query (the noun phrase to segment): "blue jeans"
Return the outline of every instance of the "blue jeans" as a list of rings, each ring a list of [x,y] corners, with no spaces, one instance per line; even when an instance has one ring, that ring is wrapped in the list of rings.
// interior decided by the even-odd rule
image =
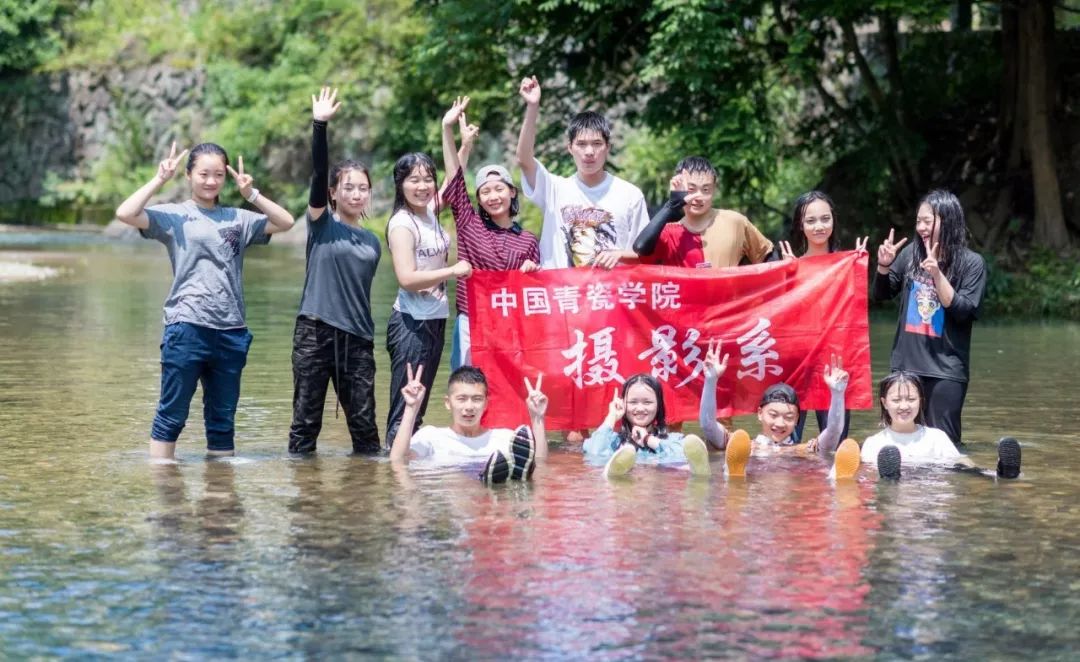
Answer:
[[[253,335],[246,329],[219,330],[182,322],[168,325],[165,329],[161,346],[161,394],[151,433],[152,440],[175,443],[186,423],[190,405],[197,383],[201,382],[203,389],[203,407],[208,451],[229,451],[234,449],[234,419],[239,397],[241,376]]]

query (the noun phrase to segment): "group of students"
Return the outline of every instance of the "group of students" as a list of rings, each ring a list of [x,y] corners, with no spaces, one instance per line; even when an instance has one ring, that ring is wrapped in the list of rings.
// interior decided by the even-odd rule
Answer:
[[[436,455],[453,435],[462,447],[449,455],[484,453],[489,441],[476,442],[487,381],[471,364],[466,284],[473,269],[525,271],[584,266],[610,269],[624,262],[713,269],[838,251],[832,200],[815,190],[796,202],[790,239],[775,246],[742,214],[712,206],[717,173],[705,157],[688,157],[677,163],[669,199],[650,220],[641,190],[606,170],[611,134],[609,120],[594,111],[576,114],[567,126],[567,149],[577,169],[572,178],[552,174],[533,156],[542,87],[530,76],[518,88],[526,108],[516,150],[522,193],[544,213],[539,238],[518,225],[519,189],[505,166],[482,166],[474,180],[475,207],[466,184],[465,168],[479,129],[465,118],[469,97],[458,97],[441,121],[445,183],[439,188],[434,159],[420,151],[402,156],[393,167],[394,201],[385,236],[399,287],[385,335],[392,373],[386,431],[391,457],[402,460],[421,448]],[[242,270],[245,249],[293,226],[293,215],[258,192],[240,157],[234,171],[223,148],[207,142],[177,156],[175,144],[153,178],[118,207],[116,217],[166,245],[175,277],[164,308],[161,395],[151,433],[151,456],[172,458],[197,382],[203,384],[207,442],[211,454],[232,454],[240,379],[251,338],[244,321]],[[307,267],[293,341],[294,398],[288,448],[293,453],[315,452],[329,382],[333,384],[357,454],[382,451],[375,416],[374,324],[369,291],[383,249],[377,237],[363,227],[373,186],[367,166],[349,158],[329,168],[327,126],[340,107],[336,91],[324,87],[312,100],[312,176],[307,212]],[[941,429],[953,448],[960,445],[960,415],[967,387],[971,329],[985,289],[985,262],[967,247],[963,210],[951,192],[933,191],[919,203],[916,226],[920,241],[895,240],[893,230],[878,249],[873,294],[882,300],[904,293],[891,361],[898,387],[918,393],[917,404],[905,403],[919,430]],[[625,473],[633,447],[652,457],[679,456],[699,474],[709,452],[704,440],[667,430],[660,388],[648,374],[628,379],[603,425],[583,442],[587,454],[611,453],[608,474]],[[547,401],[537,385],[527,383],[531,425],[493,435],[485,475],[526,477],[548,450],[542,422]],[[764,426],[757,444],[795,444],[802,438],[803,416],[792,388],[781,383],[766,391],[759,414]],[[449,308],[447,284],[456,279],[456,317],[447,403],[456,424],[447,430],[420,429],[443,350]],[[712,351],[702,402],[702,427],[707,443],[726,452],[729,472],[739,472],[750,444],[715,420],[715,383],[724,366]],[[838,411],[817,412],[821,434],[811,445],[823,451],[837,450],[849,427],[841,390]],[[180,204],[146,205],[173,175],[185,157],[192,198]],[[218,204],[228,172],[244,198],[261,213]],[[449,205],[455,222],[458,262],[450,264],[452,238],[439,222],[439,212]],[[847,375],[837,366],[825,374],[837,402],[835,386]],[[913,457],[917,446],[897,437],[890,445]],[[459,419],[452,402],[464,388],[463,402]],[[888,420],[908,421],[890,410]],[[913,433],[904,422],[896,434]]]

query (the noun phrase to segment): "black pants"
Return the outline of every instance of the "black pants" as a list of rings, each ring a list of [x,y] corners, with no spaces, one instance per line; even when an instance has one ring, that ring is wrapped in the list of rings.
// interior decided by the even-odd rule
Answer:
[[[415,372],[418,365],[423,365],[421,380],[426,390],[413,430],[419,429],[428,404],[444,346],[446,319],[417,320],[407,314],[395,310],[390,317],[387,328],[386,345],[391,362],[390,407],[388,412],[386,436],[388,446],[393,444],[405,407],[401,391],[407,381],[406,365],[411,364]]]
[[[380,452],[381,448],[375,413],[374,381],[376,368],[373,353],[374,346],[371,341],[343,331],[321,321],[305,317],[298,317],[294,333],[292,360],[294,380],[293,416],[289,437],[289,453],[308,453],[316,451],[316,442],[321,430],[328,382],[332,381],[340,404],[344,411],[352,442],[354,452],[369,453]]]
[[[802,410],[796,427],[792,436],[796,442],[802,443],[804,427],[807,419],[808,410]],[[827,425],[828,410],[815,410],[814,412],[818,427],[819,434],[824,431]],[[850,418],[850,410],[845,410],[843,429],[839,438],[841,442],[848,437]]]
[[[920,376],[924,386],[925,398],[923,405],[923,414],[926,425],[940,429],[946,433],[954,444],[958,447],[962,446],[961,415],[968,385],[966,382]]]

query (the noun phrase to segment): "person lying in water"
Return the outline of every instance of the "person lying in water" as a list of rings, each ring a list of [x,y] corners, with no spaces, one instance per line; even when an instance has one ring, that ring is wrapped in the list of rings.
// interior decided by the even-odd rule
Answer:
[[[414,374],[412,364],[407,364],[407,382],[401,392],[405,402],[404,414],[391,448],[390,457],[394,463],[407,463],[411,456],[431,458],[438,464],[459,464],[470,459],[487,458],[479,478],[487,484],[503,483],[510,479],[529,480],[537,462],[546,459],[548,451],[544,420],[549,398],[541,391],[543,374],[537,377],[535,387],[525,378],[527,396],[525,400],[530,419],[530,425],[521,425],[515,430],[503,428],[486,429],[482,426],[481,421],[488,402],[488,385],[484,373],[476,367],[462,366],[450,374],[444,404],[450,412],[452,421],[449,427],[424,426],[412,434],[414,422],[425,394],[425,388],[421,380],[424,365],[418,365]]]
[[[726,371],[729,357],[726,353],[721,361],[719,355],[720,343],[710,341],[705,360],[705,381],[700,402],[699,419],[705,439],[717,448],[725,451],[726,467],[728,476],[745,476],[746,466],[752,451],[762,454],[798,444],[793,435],[800,413],[798,397],[792,386],[782,382],[772,385],[765,390],[760,401],[757,415],[762,430],[752,442],[745,431],[740,430],[730,433],[716,418],[716,392],[718,380]],[[846,478],[853,477],[859,465],[859,447],[855,441],[849,439],[840,444],[841,432],[844,426],[845,394],[849,378],[838,357],[833,356],[831,362],[824,367],[824,379],[831,392],[831,398],[826,427],[817,438],[805,444],[805,450],[825,452],[837,451],[831,477]]]
[[[861,458],[863,462],[876,463],[881,478],[899,479],[903,464],[942,464],[954,469],[1012,479],[1020,475],[1021,451],[1019,442],[1011,437],[1003,437],[998,444],[998,465],[994,473],[978,468],[970,458],[960,453],[944,431],[924,424],[923,404],[926,398],[922,380],[918,375],[904,371],[893,371],[878,384],[882,431],[866,439],[862,445]]]
[[[688,465],[693,476],[706,476],[710,474],[708,450],[701,438],[668,430],[662,389],[656,378],[645,372],[630,376],[624,383],[621,392],[616,388],[606,419],[583,443],[583,452],[589,461],[606,461],[604,472],[605,477],[625,476],[638,462],[653,464]]]

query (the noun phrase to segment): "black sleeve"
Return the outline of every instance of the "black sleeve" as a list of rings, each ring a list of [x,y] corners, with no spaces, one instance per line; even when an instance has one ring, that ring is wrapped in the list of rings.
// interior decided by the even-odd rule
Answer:
[[[946,313],[958,321],[966,321],[978,318],[986,288],[987,275],[985,261],[982,256],[972,251],[965,251],[963,255],[964,265],[962,270],[958,270],[958,276],[956,282],[952,284],[954,288],[954,298],[949,307],[945,308]]]
[[[913,245],[910,244],[899,253],[890,266],[888,274],[881,274],[876,267],[872,288],[872,298],[877,301],[886,301],[892,299],[900,292],[905,273],[912,258]]]
[[[313,168],[309,198],[309,208],[326,208],[328,201],[328,158],[327,121],[312,120],[312,139],[311,144]]]
[[[650,255],[654,252],[658,240],[664,226],[668,223],[677,221],[682,218],[686,195],[686,191],[672,191],[669,199],[650,220],[646,227],[640,232],[633,245],[634,252],[639,256]]]

